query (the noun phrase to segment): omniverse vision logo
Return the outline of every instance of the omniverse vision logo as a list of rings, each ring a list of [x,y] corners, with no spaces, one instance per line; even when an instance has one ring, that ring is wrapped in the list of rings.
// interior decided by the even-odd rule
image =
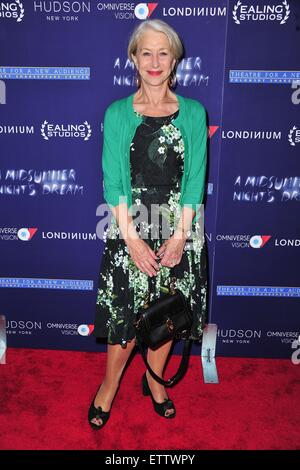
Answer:
[[[45,120],[41,127],[41,133],[44,139],[48,140],[53,137],[68,138],[81,138],[85,141],[89,140],[91,136],[92,132],[90,124],[86,121],[82,124],[66,124],[68,125],[50,123]]]
[[[0,19],[12,19],[17,21],[15,22],[20,22],[23,20],[24,16],[24,9],[23,5],[20,0],[16,0],[13,2],[0,2]]]
[[[31,240],[37,231],[37,228],[20,228],[18,232],[18,238],[23,241],[27,241]]]
[[[39,229],[35,228],[23,228],[19,229],[16,227],[0,227],[0,241],[27,241],[31,240],[37,231]]]
[[[272,236],[266,235],[256,235],[251,237],[249,243],[251,247],[256,249],[261,248],[268,242],[271,237]]]
[[[94,325],[90,324],[91,325],[84,324],[82,324],[78,326],[77,331],[79,335],[84,336],[88,336],[92,333],[94,329]]]
[[[285,24],[290,15],[290,9],[287,0],[285,0],[276,4],[268,5],[270,4],[258,5],[260,4],[252,5],[244,5],[242,1],[238,1],[234,6],[232,14],[235,23],[240,24],[246,21],[278,21],[282,24]]]
[[[158,3],[138,3],[140,4],[136,5],[134,12],[136,17],[141,20],[144,20],[150,17],[155,9],[157,7]]]
[[[252,236],[247,234],[219,234],[215,237],[217,241],[226,242],[230,242],[233,248],[261,248],[270,240],[271,236],[269,235],[256,235]]]
[[[144,20],[150,17],[156,8],[159,3],[139,3],[136,5],[132,2],[126,2],[121,1],[117,2],[110,3],[104,2],[105,3],[99,2],[97,4],[97,10],[103,14],[108,12],[114,15],[115,19],[120,20],[134,20],[137,18],[140,20]]]

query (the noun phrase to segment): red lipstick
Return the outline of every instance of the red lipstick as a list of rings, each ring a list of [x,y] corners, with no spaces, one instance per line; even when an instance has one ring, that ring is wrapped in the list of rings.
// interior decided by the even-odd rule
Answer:
[[[153,76],[158,76],[163,72],[159,71],[148,71],[148,75],[149,74]]]

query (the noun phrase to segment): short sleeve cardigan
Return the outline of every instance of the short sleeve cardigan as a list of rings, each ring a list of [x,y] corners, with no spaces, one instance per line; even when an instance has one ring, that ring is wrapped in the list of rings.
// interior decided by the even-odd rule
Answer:
[[[107,107],[104,117],[103,147],[102,154],[103,184],[103,196],[109,206],[116,206],[123,202],[127,203],[129,211],[132,205],[132,194],[130,176],[130,144],[134,136],[137,127],[142,121],[141,116],[134,112],[133,101],[134,93],[124,98],[114,101]],[[173,120],[173,124],[180,129],[184,143],[184,169],[181,182],[181,190],[180,205],[190,207],[198,212],[204,196],[205,179],[207,159],[207,137],[206,112],[202,103],[197,100],[189,98],[176,94],[179,105],[179,112],[177,117]]]

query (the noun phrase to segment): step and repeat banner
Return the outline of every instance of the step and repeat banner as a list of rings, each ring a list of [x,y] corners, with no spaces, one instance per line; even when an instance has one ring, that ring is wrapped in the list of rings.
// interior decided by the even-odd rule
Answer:
[[[113,101],[136,91],[134,66],[127,58],[127,44],[133,28],[144,19],[162,19],[175,28],[185,43],[185,56],[178,68],[176,93],[199,100],[204,104],[208,115],[208,167],[205,201],[205,230],[209,251],[209,321],[218,325],[217,356],[291,357],[299,333],[300,167],[300,2],[296,0],[273,1],[183,0],[164,0],[157,3],[82,1],[0,0],[0,209],[1,213],[0,234],[1,265],[0,292],[0,315],[6,316],[8,345],[12,347],[63,349],[90,351],[106,350],[105,341],[98,343],[92,335],[99,270],[104,244],[95,231],[100,219],[96,208],[104,202],[101,157],[104,110]],[[199,354],[201,345],[193,344],[192,354]]]

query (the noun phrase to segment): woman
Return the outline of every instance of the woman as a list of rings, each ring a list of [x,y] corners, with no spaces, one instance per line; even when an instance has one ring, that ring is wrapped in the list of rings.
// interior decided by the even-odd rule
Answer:
[[[200,340],[205,322],[206,308],[206,242],[193,230],[192,241],[193,249],[188,248],[187,240],[193,227],[200,227],[195,214],[203,199],[206,164],[206,146],[207,134],[205,109],[200,102],[177,95],[171,90],[176,74],[176,68],[183,51],[182,44],[176,32],[162,20],[147,20],[138,25],[131,36],[128,48],[128,56],[136,66],[138,91],[130,96],[113,102],[106,110],[104,120],[104,137],[102,161],[104,180],[104,197],[113,214],[112,222],[105,233],[106,243],[100,273],[94,334],[98,337],[108,337],[107,363],[105,377],[91,404],[88,417],[90,425],[95,429],[101,429],[109,418],[112,403],[118,389],[122,372],[135,345],[135,336],[133,324],[136,314],[143,304],[148,294],[152,300],[168,289],[171,276],[176,278],[175,286],[189,298],[194,317],[191,339]],[[143,395],[150,395],[155,411],[164,418],[175,418],[175,405],[168,396],[164,387],[154,380],[147,371],[142,378]],[[148,349],[148,361],[153,370],[161,377],[172,344],[171,340],[156,350]],[[148,216],[133,218],[133,208],[144,208],[140,212]],[[166,237],[165,223],[160,223],[160,216],[168,222],[169,232]]]

